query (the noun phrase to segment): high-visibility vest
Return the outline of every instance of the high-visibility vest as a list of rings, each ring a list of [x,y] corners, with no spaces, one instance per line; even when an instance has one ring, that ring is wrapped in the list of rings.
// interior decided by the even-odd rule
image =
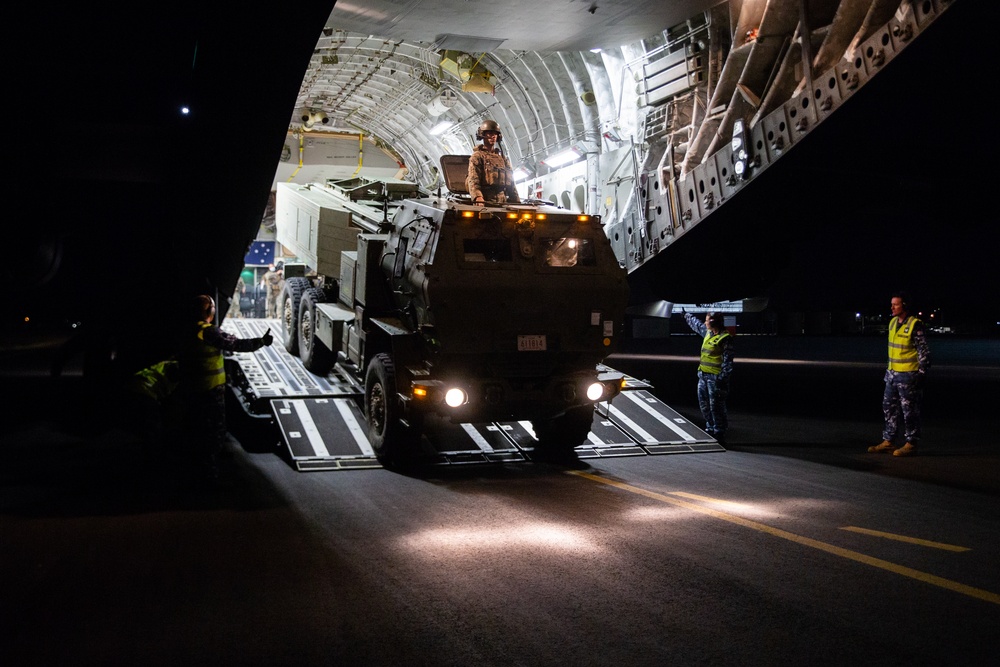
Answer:
[[[710,330],[706,332],[701,350],[700,364],[698,368],[700,371],[711,374],[719,374],[722,369],[722,341],[730,335],[727,331],[713,335]]]
[[[191,379],[192,389],[199,391],[206,391],[225,384],[224,360],[222,350],[206,343],[204,339],[204,331],[213,325],[206,322],[199,322],[196,337],[191,349],[192,375]]]
[[[904,322],[900,323],[897,318],[893,319],[888,328],[888,369],[893,371],[912,372],[919,370],[919,361],[917,349],[913,343],[912,336],[920,319],[910,315]]]
[[[173,360],[168,360],[159,362],[137,372],[133,377],[133,389],[157,401],[163,400],[173,392],[177,385],[177,374],[178,362]]]

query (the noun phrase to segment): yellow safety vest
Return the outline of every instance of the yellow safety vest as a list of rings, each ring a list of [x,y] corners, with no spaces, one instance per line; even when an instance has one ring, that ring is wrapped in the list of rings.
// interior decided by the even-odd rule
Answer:
[[[893,371],[912,372],[919,370],[919,360],[917,350],[913,343],[912,338],[916,325],[921,321],[913,316],[909,316],[903,323],[899,323],[898,318],[893,318],[888,329],[888,369]]]
[[[173,392],[177,384],[177,374],[178,362],[171,360],[166,360],[155,364],[136,373],[133,377],[132,387],[137,391],[157,401],[163,400]]]
[[[722,367],[722,349],[721,342],[730,335],[727,331],[713,336],[710,330],[706,332],[701,350],[700,364],[698,368],[700,371],[711,374],[720,374]]]
[[[204,342],[204,331],[213,325],[206,322],[199,322],[196,340],[193,345],[191,359],[193,366],[193,371],[197,373],[196,377],[191,378],[193,390],[206,391],[225,384],[224,360],[222,350]]]

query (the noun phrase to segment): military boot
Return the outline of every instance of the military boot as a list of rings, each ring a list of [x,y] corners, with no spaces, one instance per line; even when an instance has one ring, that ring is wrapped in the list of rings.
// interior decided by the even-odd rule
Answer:
[[[893,451],[893,456],[899,456],[897,457],[907,456],[911,456],[916,455],[917,451],[916,446],[909,442],[906,442],[903,446]]]
[[[883,452],[887,452],[893,449],[892,443],[887,440],[883,440],[880,444],[869,447],[867,451],[870,453]]]

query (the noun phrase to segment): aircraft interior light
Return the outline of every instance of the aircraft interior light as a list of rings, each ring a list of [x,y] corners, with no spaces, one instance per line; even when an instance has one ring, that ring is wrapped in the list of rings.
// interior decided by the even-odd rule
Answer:
[[[584,155],[577,147],[572,147],[553,154],[542,160],[545,165],[551,168],[555,168],[560,167],[575,161]]]
[[[436,136],[440,135],[455,125],[454,121],[446,120],[438,123],[430,130],[430,134]]]

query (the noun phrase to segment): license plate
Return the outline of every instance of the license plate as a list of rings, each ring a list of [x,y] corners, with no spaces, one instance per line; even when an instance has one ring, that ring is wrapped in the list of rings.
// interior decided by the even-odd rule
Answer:
[[[518,351],[545,351],[547,347],[546,335],[518,335],[517,339]]]

